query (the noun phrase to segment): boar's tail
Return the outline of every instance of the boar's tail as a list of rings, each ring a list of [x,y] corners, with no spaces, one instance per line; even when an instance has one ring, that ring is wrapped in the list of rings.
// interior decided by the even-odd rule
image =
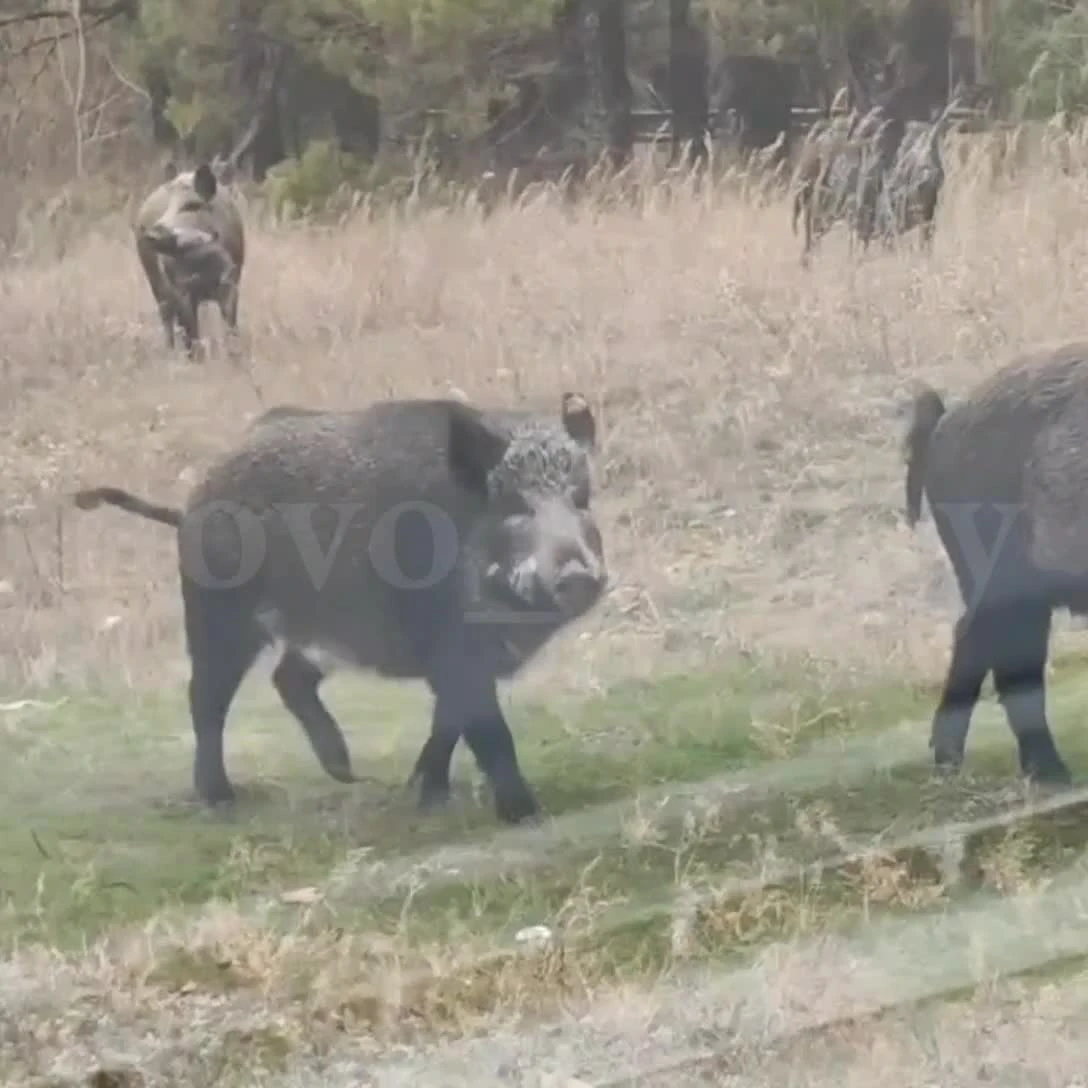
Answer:
[[[914,399],[911,423],[904,442],[904,450],[907,467],[905,488],[906,492],[906,523],[913,528],[920,519],[927,455],[933,433],[946,411],[945,405],[940,395],[933,388],[925,387]]]
[[[125,511],[173,527],[179,527],[182,516],[180,510],[173,508],[150,503],[122,489],[111,487],[102,487],[78,491],[73,497],[76,506],[84,510],[91,510],[105,503],[116,506]]]

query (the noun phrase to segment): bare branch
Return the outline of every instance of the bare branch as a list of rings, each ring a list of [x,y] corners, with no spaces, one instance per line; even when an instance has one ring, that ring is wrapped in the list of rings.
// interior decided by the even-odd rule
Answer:
[[[77,42],[77,69],[76,84],[71,104],[75,131],[75,169],[77,178],[83,176],[83,131],[82,108],[86,82],[87,59],[86,54],[86,43],[82,11],[82,0],[72,0],[71,16],[75,26],[75,34]]]
[[[0,30],[12,27],[54,19],[59,20],[69,19],[73,17],[72,9],[59,9],[45,8],[0,16]],[[124,14],[135,16],[135,3],[131,0],[114,0],[110,4],[83,6],[82,17],[96,20],[94,25]]]
[[[118,0],[106,7],[82,6],[81,29],[74,26],[54,34],[44,35],[30,39],[11,52],[13,56],[24,57],[42,47],[55,48],[57,44],[80,34],[84,35],[121,15],[131,15],[131,0]],[[72,22],[72,11],[50,10],[0,18],[0,31],[21,25],[51,20]]]
[[[249,150],[255,140],[266,117],[269,106],[275,94],[285,60],[284,50],[280,47],[266,47],[264,63],[258,82],[255,105],[250,123],[228,156],[226,161],[235,168]]]
[[[134,82],[122,72],[120,70],[113,59],[109,49],[102,49],[102,57],[112,73],[119,82],[130,91],[145,99],[146,101],[150,101],[151,97],[147,90]]]

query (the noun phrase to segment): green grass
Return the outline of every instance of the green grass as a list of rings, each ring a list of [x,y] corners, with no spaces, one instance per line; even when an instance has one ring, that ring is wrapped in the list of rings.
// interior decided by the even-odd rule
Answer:
[[[935,693],[912,684],[851,684],[835,691],[800,667],[762,671],[753,667],[623,686],[596,698],[538,706],[515,697],[509,712],[524,770],[556,825],[543,845],[537,831],[500,831],[486,793],[474,800],[464,783],[476,773],[463,749],[456,758],[457,796],[448,811],[422,816],[403,787],[428,726],[428,697],[418,688],[339,678],[329,685],[329,703],[345,727],[358,773],[374,779],[349,788],[324,778],[294,723],[257,676],[243,690],[228,727],[228,767],[241,792],[241,801],[230,813],[208,812],[190,800],[191,739],[181,691],[152,696],[71,694],[56,707],[5,713],[0,719],[4,758],[0,763],[0,940],[75,946],[110,929],[209,901],[265,897],[326,880],[332,869],[355,857],[360,879],[349,877],[325,895],[336,900],[340,925],[467,927],[481,932],[555,918],[589,877],[594,903],[613,899],[616,931],[641,940],[658,905],[681,883],[712,887],[724,878],[758,877],[771,844],[780,856],[811,861],[834,845],[803,825],[816,812],[854,840],[907,831],[994,807],[993,790],[1015,782],[1015,744],[992,699],[980,706],[968,748],[969,779],[943,784],[931,780],[926,738]],[[367,882],[377,862],[405,865],[439,846],[515,842],[532,867],[500,859],[478,877],[465,872],[417,891],[406,915],[405,892]],[[1060,744],[1074,770],[1088,768],[1088,732],[1078,728],[1088,701],[1081,659],[1069,659],[1052,678],[1052,716]],[[769,786],[722,796],[720,813],[684,820],[683,785],[724,775]],[[643,795],[645,812],[657,811],[658,831],[618,833],[622,812],[599,805]]]
[[[515,694],[508,711],[524,767],[550,817],[540,828],[502,828],[466,752],[459,750],[451,808],[423,817],[404,785],[426,732],[430,701],[419,688],[341,677],[329,685],[329,703],[344,725],[363,784],[347,787],[328,780],[265,680],[247,683],[228,728],[228,766],[241,795],[233,811],[209,812],[190,797],[191,738],[181,690],[141,696],[53,692],[37,707],[0,712],[0,942],[7,948],[42,942],[71,953],[97,1015],[145,1039],[185,1022],[185,1008],[276,1008],[275,1017],[199,1029],[199,1079],[242,1086],[314,1048],[365,1037],[379,1045],[475,1032],[493,1016],[548,1015],[621,979],[680,978],[686,966],[745,967],[769,943],[837,933],[876,944],[898,964],[888,1000],[911,1000],[916,957],[900,945],[943,940],[917,993],[949,995],[972,982],[960,930],[990,926],[997,969],[1055,978],[1088,950],[1076,897],[1056,898],[1046,913],[1001,896],[1057,875],[1056,890],[1083,884],[1088,823],[1064,811],[1009,834],[992,829],[971,838],[958,884],[946,887],[932,853],[895,849],[882,859],[836,864],[819,879],[799,865],[957,820],[976,819],[1018,803],[1014,740],[990,697],[980,707],[968,749],[968,776],[941,783],[930,776],[927,733],[935,692],[916,684],[847,681],[839,686],[798,665],[774,670],[745,667],[619,687],[595,698],[551,700],[546,707]],[[1051,711],[1060,744],[1075,773],[1088,767],[1088,733],[1077,728],[1088,700],[1082,660],[1066,659],[1052,679]],[[44,1073],[48,1047],[18,1017],[11,1059],[17,1072]],[[521,926],[548,925],[559,940],[533,955],[512,940]],[[673,930],[677,903],[694,894],[686,958],[679,955]],[[108,997],[140,986],[140,1008],[118,1012]],[[133,935],[104,954],[78,955],[87,941]],[[281,893],[311,888],[316,894],[285,902]],[[41,960],[17,961],[36,979]],[[66,1013],[60,1004],[47,1017],[59,1024]]]

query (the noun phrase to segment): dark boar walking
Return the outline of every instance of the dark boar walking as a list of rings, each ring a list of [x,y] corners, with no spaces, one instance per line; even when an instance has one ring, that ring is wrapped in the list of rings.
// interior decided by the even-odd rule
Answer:
[[[151,193],[141,205],[134,224],[137,252],[163,322],[168,349],[174,347],[174,326],[180,327],[184,347],[191,358],[199,336],[198,307],[205,301],[216,301],[231,335],[236,333],[240,283],[245,255],[243,218],[231,194],[221,185],[212,166],[205,162],[192,171],[178,173],[168,166],[166,180]]]
[[[284,647],[272,679],[287,709],[298,719],[326,773],[341,782],[353,781],[349,752],[340,728],[317,694],[332,660],[392,678],[423,678],[435,696],[432,729],[414,768],[424,806],[447,798],[451,756],[462,735],[491,783],[499,818],[514,823],[538,811],[522,774],[496,692],[497,680],[514,676],[559,630],[595,606],[607,581],[601,536],[590,510],[589,456],[595,444],[595,419],[583,397],[565,394],[559,420],[518,412],[487,412],[453,400],[382,401],[359,411],[328,412],[280,407],[263,416],[234,451],[213,466],[182,512],[148,503],[116,488],[80,491],[74,501],[85,510],[105,502],[178,528],[180,579],[191,674],[189,699],[196,744],[194,779],[197,792],[210,804],[234,796],[223,761],[224,720],[237,689],[262,648],[277,642]]]
[[[970,719],[986,675],[993,671],[995,687],[1017,741],[1021,768],[1031,778],[1065,783],[1071,778],[1052,737],[1045,708],[1045,674],[1053,609],[1063,607],[1076,614],[1088,614],[1088,345],[1088,341],[1021,356],[977,387],[968,400],[947,412],[939,395],[929,388],[918,396],[906,444],[906,512],[909,525],[917,523],[924,494],[957,580],[966,609],[957,623],[951,662],[932,728],[931,744],[937,766],[958,767],[962,762]]]

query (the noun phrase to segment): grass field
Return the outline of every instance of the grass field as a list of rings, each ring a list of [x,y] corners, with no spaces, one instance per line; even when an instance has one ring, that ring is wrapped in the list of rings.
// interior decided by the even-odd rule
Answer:
[[[274,225],[251,206],[240,361],[220,351],[216,314],[205,314],[212,350],[203,364],[169,357],[120,214],[105,218],[58,257],[43,236],[34,257],[0,267],[3,519],[0,535],[0,1083],[18,1085],[770,1084],[973,1083],[1024,1075],[1065,1088],[1086,1067],[1084,1045],[1059,1040],[1085,1006],[1080,958],[1088,951],[1081,796],[1027,795],[1016,779],[1013,738],[992,702],[979,708],[963,778],[934,781],[925,740],[958,602],[929,520],[912,535],[901,522],[904,412],[918,380],[956,396],[1021,348],[1083,336],[1088,215],[1083,173],[1062,171],[1044,150],[1012,177],[993,178],[981,153],[953,157],[933,255],[878,251],[854,262],[834,235],[806,275],[781,196],[644,186],[631,204],[563,206],[545,196],[483,216],[470,205],[358,217],[334,227]],[[565,388],[584,391],[602,423],[596,504],[615,585],[607,601],[505,693],[524,768],[548,813],[539,828],[500,828],[469,757],[459,752],[452,808],[423,817],[404,786],[428,723],[426,692],[360,677],[336,677],[328,690],[365,781],[348,788],[324,777],[260,669],[247,681],[228,727],[228,766],[242,793],[233,812],[206,812],[189,797],[191,746],[171,533],[112,511],[78,515],[64,499],[75,487],[112,482],[165,501],[180,500],[210,457],[234,441],[250,417],[275,403],[339,404],[455,389],[486,403],[554,406]],[[1063,625],[1050,702],[1058,741],[1080,780],[1088,766],[1083,636]],[[1073,139],[1061,151],[1078,168],[1087,158]]]

